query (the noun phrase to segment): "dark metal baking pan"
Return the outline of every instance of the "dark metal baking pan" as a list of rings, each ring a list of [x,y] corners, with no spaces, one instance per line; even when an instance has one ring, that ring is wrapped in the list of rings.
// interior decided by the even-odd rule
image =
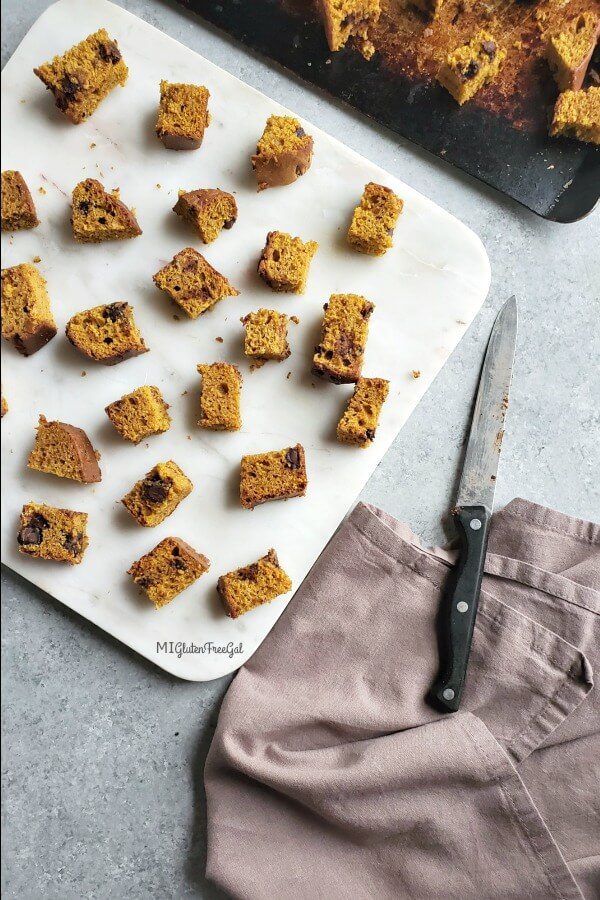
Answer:
[[[259,53],[266,56],[378,122],[522,204],[546,219],[566,223],[582,218],[593,209],[600,195],[600,149],[571,140],[548,138],[546,111],[542,109],[537,127],[518,128],[508,118],[474,104],[458,107],[444,89],[427,79],[408,77],[385,68],[376,54],[370,62],[350,47],[332,55],[328,49],[321,24],[312,17],[293,12],[279,0],[178,0],[187,8]]]

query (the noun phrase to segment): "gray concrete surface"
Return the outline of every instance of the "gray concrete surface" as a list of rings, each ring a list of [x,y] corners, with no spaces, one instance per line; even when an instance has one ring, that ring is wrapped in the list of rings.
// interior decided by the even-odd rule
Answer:
[[[202,765],[228,679],[204,685],[183,684],[159,671],[10,572],[3,569],[3,730],[4,835],[2,880],[5,897],[36,900],[90,898],[173,898],[218,896],[203,878],[205,814],[201,782]],[[451,501],[480,360],[495,311],[512,292],[519,298],[521,324],[513,392],[497,496],[500,505],[518,494],[584,518],[600,519],[600,327],[600,214],[568,227],[546,223],[397,139],[261,61],[168,2],[157,0],[120,0],[125,7],[289,107],[408,182],[465,221],[483,238],[491,260],[494,281],[486,306],[366,487],[363,497],[407,521],[429,542],[443,538],[442,519]],[[50,0],[3,0],[2,64]]]

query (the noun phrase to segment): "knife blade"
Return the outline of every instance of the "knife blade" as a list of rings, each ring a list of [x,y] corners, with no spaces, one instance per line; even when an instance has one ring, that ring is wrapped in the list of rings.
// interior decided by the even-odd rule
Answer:
[[[493,325],[483,363],[458,493],[456,505],[452,513],[460,540],[459,558],[441,604],[437,622],[441,665],[438,677],[430,691],[430,699],[445,712],[453,712],[459,709],[464,686],[482,579],[499,462],[508,405],[517,334],[518,316],[516,299],[514,295],[503,305]]]

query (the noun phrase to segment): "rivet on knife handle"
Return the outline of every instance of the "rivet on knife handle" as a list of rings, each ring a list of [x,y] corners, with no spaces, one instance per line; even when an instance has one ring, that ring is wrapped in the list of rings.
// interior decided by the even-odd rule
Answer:
[[[438,618],[438,632],[441,662],[440,675],[430,691],[430,698],[445,711],[452,712],[458,710],[462,696],[480,593],[488,536],[490,513],[485,506],[465,506],[456,508],[454,515],[460,539],[460,552],[458,562],[441,605]]]

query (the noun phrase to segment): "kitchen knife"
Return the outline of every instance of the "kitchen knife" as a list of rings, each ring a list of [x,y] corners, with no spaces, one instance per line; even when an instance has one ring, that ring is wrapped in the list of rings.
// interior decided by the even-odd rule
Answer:
[[[458,711],[464,685],[481,585],[501,447],[508,404],[517,330],[517,305],[514,295],[505,303],[494,323],[484,359],[456,504],[452,513],[460,539],[459,558],[441,605],[438,618],[438,630],[441,664],[440,673],[430,692],[430,699],[445,712]]]

